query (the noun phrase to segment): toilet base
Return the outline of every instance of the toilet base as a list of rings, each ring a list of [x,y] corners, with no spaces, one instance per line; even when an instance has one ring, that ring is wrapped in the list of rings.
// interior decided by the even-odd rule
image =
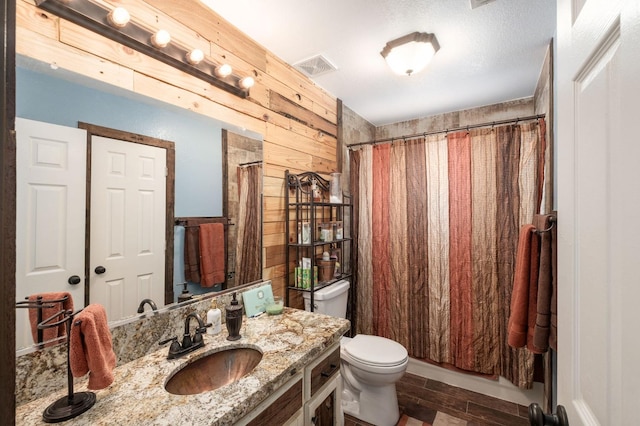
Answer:
[[[375,387],[364,390],[357,395],[345,386],[342,392],[342,409],[344,413],[365,422],[381,426],[395,426],[400,416],[395,385],[390,385]]]

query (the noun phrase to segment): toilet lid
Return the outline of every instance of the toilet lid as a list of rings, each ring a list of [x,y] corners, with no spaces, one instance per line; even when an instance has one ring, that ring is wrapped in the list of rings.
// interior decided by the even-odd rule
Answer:
[[[355,359],[365,364],[380,366],[393,366],[401,364],[406,361],[408,354],[407,350],[400,344],[392,340],[383,337],[367,335],[357,335],[344,346],[344,350]]]

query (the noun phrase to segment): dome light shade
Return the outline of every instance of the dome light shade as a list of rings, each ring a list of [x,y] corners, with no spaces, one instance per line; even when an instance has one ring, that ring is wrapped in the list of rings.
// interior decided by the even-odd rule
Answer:
[[[396,73],[402,75],[411,75],[420,71],[426,67],[440,47],[437,40],[433,34],[415,32],[388,42],[381,52],[391,69]]]

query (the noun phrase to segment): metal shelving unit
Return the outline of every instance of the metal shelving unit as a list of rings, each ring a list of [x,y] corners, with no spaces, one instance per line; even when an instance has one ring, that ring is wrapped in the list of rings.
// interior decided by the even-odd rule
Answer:
[[[305,172],[298,174],[291,174],[287,169],[285,173],[286,195],[286,221],[285,225],[286,245],[286,276],[287,281],[286,304],[289,306],[291,292],[309,292],[310,310],[314,310],[314,293],[318,290],[346,278],[350,281],[348,308],[347,316],[351,321],[352,330],[356,329],[353,317],[355,286],[352,273],[353,261],[353,241],[350,235],[352,229],[353,207],[350,196],[342,193],[342,203],[329,203],[330,182],[316,172]],[[337,253],[339,265],[330,279],[319,282],[313,272],[323,252],[333,254]],[[310,267],[308,285],[298,280],[294,267],[301,262],[302,258],[310,258]],[[342,223],[342,235],[335,235],[334,229],[339,229],[339,223]],[[325,232],[319,229],[325,223]],[[308,229],[303,232],[305,225]]]

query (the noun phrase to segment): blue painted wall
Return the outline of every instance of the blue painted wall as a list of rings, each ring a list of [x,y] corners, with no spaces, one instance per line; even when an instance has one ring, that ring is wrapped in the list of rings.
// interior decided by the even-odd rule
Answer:
[[[220,123],[199,114],[139,96],[114,94],[64,79],[17,66],[16,73],[16,113],[19,117],[72,127],[76,127],[79,121],[175,142],[176,159],[175,182],[175,216],[222,216],[223,206],[221,128]]]
[[[76,128],[79,121],[175,142],[175,217],[222,216],[223,209],[221,123],[198,114],[118,89],[110,89],[105,86],[105,91],[74,81],[22,67],[16,67],[16,116]],[[184,228],[175,226],[174,247],[174,291],[176,300],[182,287],[178,285],[184,281]],[[218,291],[220,286],[203,290],[198,284],[189,284],[191,293],[201,293],[205,291]]]

